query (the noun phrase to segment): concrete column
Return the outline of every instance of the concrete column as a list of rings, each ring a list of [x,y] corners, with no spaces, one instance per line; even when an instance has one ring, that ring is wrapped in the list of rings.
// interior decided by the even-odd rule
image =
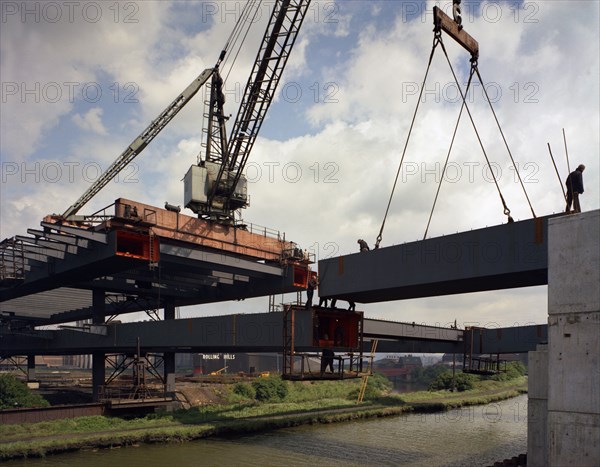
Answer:
[[[175,390],[175,352],[165,352],[163,356],[164,366],[164,377],[166,384],[166,393],[173,393]],[[165,301],[164,312],[164,320],[171,320],[175,319],[175,303],[173,299],[170,298]]]
[[[549,220],[548,283],[548,393],[547,434],[548,466],[576,465],[581,466],[600,466],[600,258],[600,210],[564,216]]]
[[[528,457],[527,462],[529,467],[545,467],[548,465],[547,456],[547,448],[546,444],[547,436],[548,374],[548,354],[547,345],[538,345],[535,351],[528,352],[528,426],[527,451]]]
[[[105,382],[105,356],[104,352],[94,352],[92,355],[92,392],[94,401],[98,401],[99,399],[100,386],[103,386]],[[105,320],[105,292],[102,290],[94,289],[92,298],[93,306],[93,316],[92,320],[93,324],[102,324]]]

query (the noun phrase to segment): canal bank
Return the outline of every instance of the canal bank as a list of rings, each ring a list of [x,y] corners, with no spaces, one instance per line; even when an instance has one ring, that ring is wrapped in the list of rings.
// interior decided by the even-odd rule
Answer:
[[[153,467],[172,465],[180,467],[229,465],[234,466],[340,466],[453,466],[491,466],[498,460],[526,452],[527,396],[522,395],[503,401],[431,413],[408,413],[393,417],[352,420],[342,423],[315,424],[249,433],[211,437],[184,443],[156,444],[142,444],[126,449],[93,449],[35,459],[12,460],[4,464],[12,467],[47,467],[59,465],[63,467],[104,467],[108,465],[119,465]]]
[[[218,436],[228,436],[276,430],[303,425],[330,424],[345,421],[354,421],[416,413],[423,414],[444,413],[452,409],[492,403],[514,397],[526,391],[526,378],[522,377],[512,381],[482,381],[475,389],[459,393],[440,391],[381,396],[359,406],[345,398],[336,398],[299,402],[250,404],[246,403],[196,408],[172,413],[156,414],[139,419],[126,420],[103,417],[85,417],[67,420],[1,427],[0,460],[37,457],[59,453],[147,444],[180,442]]]

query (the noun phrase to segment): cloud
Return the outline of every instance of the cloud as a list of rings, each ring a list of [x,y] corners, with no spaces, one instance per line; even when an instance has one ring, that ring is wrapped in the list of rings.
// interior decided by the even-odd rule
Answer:
[[[72,118],[73,122],[80,128],[84,130],[93,132],[100,135],[106,135],[107,131],[102,122],[103,108],[95,107],[83,115],[79,114],[75,114]]]

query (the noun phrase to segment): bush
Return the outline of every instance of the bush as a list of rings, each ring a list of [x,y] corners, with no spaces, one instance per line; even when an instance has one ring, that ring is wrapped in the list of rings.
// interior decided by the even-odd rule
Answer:
[[[234,393],[244,398],[249,399],[254,399],[256,395],[255,388],[251,384],[240,382],[241,383],[236,383],[233,389]]]
[[[364,400],[373,400],[382,396],[391,389],[392,383],[381,373],[374,372],[368,379],[364,395]],[[350,400],[357,400],[360,389],[360,383],[359,387],[350,392],[347,398]]]
[[[523,363],[519,361],[515,361],[506,363],[506,371],[495,374],[489,378],[496,381],[506,381],[514,379],[524,375],[527,371],[527,369]]]
[[[423,367],[418,367],[414,368],[411,372],[411,379],[417,384],[421,386],[427,387],[440,375],[448,371],[448,367],[442,364],[438,364],[433,366]]]
[[[279,377],[271,376],[272,377],[260,378],[253,382],[252,385],[255,391],[255,397],[258,401],[265,402],[278,402],[284,400],[288,393],[288,387],[286,382]]]
[[[391,381],[387,377],[380,373],[374,372],[372,376],[370,376],[368,382],[367,389],[372,388],[380,393],[385,392],[391,389],[393,385]]]
[[[429,388],[430,391],[441,390],[448,390],[452,389],[453,383],[452,373],[448,371],[447,372],[440,374],[434,381],[430,383]],[[460,392],[471,389],[474,387],[475,376],[459,372],[457,372],[455,376],[455,384],[456,390]]]
[[[8,374],[0,374],[0,409],[4,409],[20,407],[46,407],[50,405],[44,398],[36,394],[32,393],[25,383],[18,380],[14,375]]]

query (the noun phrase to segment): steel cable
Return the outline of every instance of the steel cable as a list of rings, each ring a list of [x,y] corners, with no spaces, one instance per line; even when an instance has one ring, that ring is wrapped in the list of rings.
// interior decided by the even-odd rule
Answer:
[[[388,202],[380,230],[376,240],[375,249],[379,248],[380,243],[382,239],[382,235],[393,197],[399,176],[403,163],[410,138],[416,117],[420,104],[426,81],[437,45],[441,43],[441,33],[436,32],[433,43],[433,46],[431,51],[429,60],[419,95],[416,107],[412,119],[398,169],[395,178]]]

